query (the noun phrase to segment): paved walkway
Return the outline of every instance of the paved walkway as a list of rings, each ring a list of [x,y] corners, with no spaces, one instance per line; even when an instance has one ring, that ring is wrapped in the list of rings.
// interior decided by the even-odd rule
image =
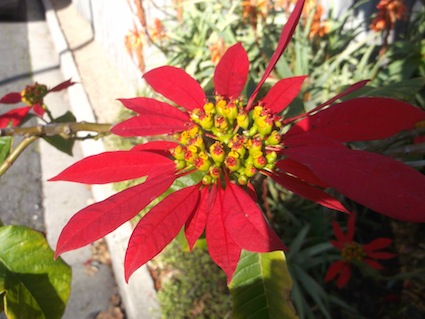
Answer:
[[[116,98],[135,97],[135,95],[106,57],[105,53],[98,43],[94,40],[90,24],[81,17],[69,0],[42,0],[46,10],[46,19],[56,50],[59,56],[62,73],[66,79],[71,77],[80,84],[68,88],[70,108],[79,120],[113,123],[122,107]],[[123,265],[125,250],[131,231],[131,224],[127,223],[106,237],[106,241],[110,251],[112,266],[119,293],[124,303],[127,319],[142,319],[159,318],[160,314],[152,279],[145,266],[134,273],[128,285],[124,281],[124,274]],[[94,141],[88,140],[81,144],[82,153],[84,157],[105,151],[105,144],[101,141]],[[94,185],[90,188],[93,200],[100,201],[112,194],[111,185]],[[99,283],[95,289],[110,292],[114,291],[106,282],[104,286]],[[73,192],[70,188],[73,183],[63,183],[63,192],[68,194]],[[70,198],[65,196],[64,201],[60,202],[56,200],[54,205],[66,205]],[[78,209],[65,208],[61,207],[72,216]],[[84,276],[77,273],[77,279],[84,280]],[[66,318],[85,318],[78,315],[74,315]],[[74,289],[86,289],[83,282],[82,286]],[[86,298],[80,297],[79,302],[84,302]],[[91,298],[93,294],[88,294],[87,299]],[[75,254],[83,253],[78,249]],[[69,162],[62,166],[68,166]],[[76,160],[71,158],[71,162]]]

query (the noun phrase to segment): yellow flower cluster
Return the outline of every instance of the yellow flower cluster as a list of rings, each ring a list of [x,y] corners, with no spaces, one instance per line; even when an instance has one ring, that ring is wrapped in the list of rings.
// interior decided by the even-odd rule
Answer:
[[[48,92],[47,86],[42,84],[35,83],[35,84],[28,86],[21,92],[22,100],[25,103],[31,106],[36,105],[36,104],[43,105],[43,100],[46,95]]]
[[[216,97],[215,103],[207,102],[202,109],[198,108],[193,110],[190,115],[191,123],[187,130],[175,135],[180,145],[172,150],[178,170],[187,170],[196,169],[205,173],[202,181],[206,185],[216,183],[224,171],[241,185],[245,185],[260,170],[272,170],[277,159],[277,153],[267,147],[278,145],[282,137],[279,133],[280,123],[280,117],[273,115],[260,105],[256,106],[249,112],[245,112],[243,102],[238,99],[227,101],[220,97]]]

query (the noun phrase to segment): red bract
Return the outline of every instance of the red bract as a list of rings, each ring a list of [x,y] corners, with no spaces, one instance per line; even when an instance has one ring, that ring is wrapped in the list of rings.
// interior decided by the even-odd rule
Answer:
[[[379,270],[383,268],[382,265],[377,262],[376,259],[389,259],[395,257],[395,254],[380,250],[389,246],[392,242],[392,240],[388,238],[378,238],[367,244],[362,245],[354,241],[354,234],[355,214],[351,214],[348,220],[347,227],[347,233],[344,233],[338,223],[334,221],[332,224],[336,241],[331,241],[332,245],[341,251],[341,260],[336,261],[331,264],[325,277],[325,283],[337,277],[336,282],[338,288],[344,287],[349,281],[351,274],[351,268],[353,264],[365,263],[371,267]]]
[[[166,140],[139,145],[128,151],[110,152],[87,158],[70,167],[53,179],[92,183],[102,183],[147,176],[145,182],[82,210],[65,226],[59,239],[56,255],[81,246],[102,237],[146,207],[151,201],[164,192],[173,181],[181,176],[195,173],[202,178],[201,182],[168,195],[141,220],[130,240],[125,261],[126,279],[139,267],[160,252],[182,227],[191,249],[204,231],[211,257],[226,273],[230,281],[236,267],[242,249],[254,252],[263,252],[286,249],[266,221],[257,203],[252,181],[259,174],[269,176],[291,191],[326,207],[349,213],[341,203],[327,192],[327,188],[334,188],[343,194],[383,214],[402,219],[425,221],[424,203],[419,195],[425,184],[425,177],[401,163],[382,156],[348,149],[343,143],[355,140],[366,140],[387,137],[401,130],[413,128],[416,122],[425,118],[425,113],[408,104],[389,99],[373,98],[356,99],[334,104],[339,99],[365,85],[367,81],[356,83],[340,94],[309,112],[291,119],[283,119],[278,113],[285,109],[298,94],[305,77],[294,77],[278,81],[261,101],[254,103],[257,93],[290,40],[301,12],[304,1],[299,1],[282,33],[277,49],[259,84],[246,104],[241,96],[248,74],[249,64],[247,54],[241,44],[232,45],[221,60],[214,73],[215,96],[211,102],[196,80],[179,68],[164,66],[147,72],[144,77],[150,87],[178,106],[148,98],[121,99],[123,105],[139,114],[113,127],[112,132],[122,136],[141,136],[167,134]],[[295,124],[288,131],[284,126]],[[367,181],[368,176],[374,178],[372,182]],[[367,195],[361,189],[367,187]]]
[[[48,90],[46,85],[36,83],[32,85],[28,86],[21,92],[12,92],[5,95],[0,99],[0,104],[14,104],[22,102],[28,105],[27,110],[27,114],[32,108],[36,114],[41,117],[45,114],[44,103],[44,98],[48,93],[53,92],[57,92],[65,89],[71,86],[75,83],[69,79]],[[13,126],[19,125],[20,121],[19,120],[18,124],[13,124]],[[2,118],[6,118],[5,114]],[[16,121],[12,121],[12,123],[16,123]],[[20,108],[15,110],[21,110]],[[14,120],[11,117],[10,120]]]

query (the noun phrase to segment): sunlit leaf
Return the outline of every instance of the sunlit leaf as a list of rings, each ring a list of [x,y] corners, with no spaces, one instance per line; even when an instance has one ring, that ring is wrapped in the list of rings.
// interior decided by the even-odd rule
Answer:
[[[214,74],[214,87],[218,95],[221,95],[230,98],[238,98],[244,88],[248,76],[249,66],[249,62],[247,54],[245,50],[239,42],[228,49],[216,67]]]
[[[179,232],[188,218],[196,208],[200,196],[199,189],[199,185],[195,185],[180,190],[171,194],[150,210],[139,222],[136,226],[130,238],[125,258],[125,278],[127,282],[132,274],[132,273],[163,250],[163,249]]]
[[[144,74],[144,78],[153,89],[178,105],[188,110],[192,110],[196,108],[201,108],[205,104],[206,98],[205,94],[199,83],[183,70],[172,66],[165,66],[156,68]]]
[[[0,296],[7,318],[14,319],[28,318],[35,319],[53,319],[62,317],[70,293],[71,269],[61,259],[53,260],[53,252],[48,245],[44,236],[39,232],[23,226],[2,226],[0,230],[0,241],[2,245],[0,252]]]
[[[238,265],[232,280],[229,286],[233,299],[233,318],[268,319],[284,319],[297,318],[290,300],[290,294],[292,286],[292,280],[288,271],[284,254],[282,251],[278,251],[269,253],[252,253],[243,251]]]

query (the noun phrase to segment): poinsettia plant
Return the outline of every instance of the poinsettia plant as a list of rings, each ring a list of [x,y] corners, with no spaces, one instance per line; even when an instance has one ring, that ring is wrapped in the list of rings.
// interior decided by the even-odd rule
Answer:
[[[204,231],[210,256],[225,272],[230,282],[243,250],[262,253],[278,250],[285,250],[285,246],[267,223],[257,202],[253,181],[262,177],[270,177],[290,191],[324,206],[349,214],[347,208],[325,190],[332,189],[377,212],[397,219],[419,222],[425,222],[425,202],[422,195],[425,178],[422,174],[400,162],[384,156],[347,147],[348,142],[384,139],[404,130],[414,129],[416,123],[425,119],[425,112],[407,103],[387,98],[373,98],[363,97],[338,102],[339,99],[366,85],[367,80],[354,84],[333,98],[308,112],[291,118],[283,118],[282,114],[301,89],[305,75],[280,80],[258,101],[257,95],[289,42],[302,12],[304,1],[298,1],[282,32],[278,45],[261,79],[247,101],[241,96],[249,71],[249,62],[246,51],[239,43],[229,48],[215,69],[213,97],[209,99],[196,80],[179,68],[165,66],[148,71],[144,76],[149,86],[174,104],[144,97],[121,99],[123,106],[139,114],[112,127],[112,133],[122,136],[164,136],[163,140],[157,140],[138,145],[130,150],[106,152],[83,159],[51,179],[92,184],[101,184],[146,177],[144,182],[126,189],[102,201],[84,208],[73,216],[63,230],[57,243],[56,256],[70,250],[77,249],[106,235],[136,215],[156,198],[161,196],[180,177],[193,174],[202,174],[201,181],[171,193],[150,210],[135,227],[129,242],[124,263],[126,280],[141,266],[154,257],[183,229],[191,249]]]
[[[377,238],[366,244],[361,244],[355,241],[354,242],[356,214],[352,213],[348,218],[346,234],[344,233],[340,225],[335,221],[332,222],[332,226],[336,240],[332,240],[331,244],[341,252],[341,259],[337,260],[331,264],[325,276],[324,282],[336,279],[337,288],[343,288],[349,281],[351,274],[351,267],[363,263],[375,269],[380,270],[384,268],[376,259],[388,259],[393,258],[397,255],[387,251],[380,251],[392,244],[392,239],[383,237]]]

